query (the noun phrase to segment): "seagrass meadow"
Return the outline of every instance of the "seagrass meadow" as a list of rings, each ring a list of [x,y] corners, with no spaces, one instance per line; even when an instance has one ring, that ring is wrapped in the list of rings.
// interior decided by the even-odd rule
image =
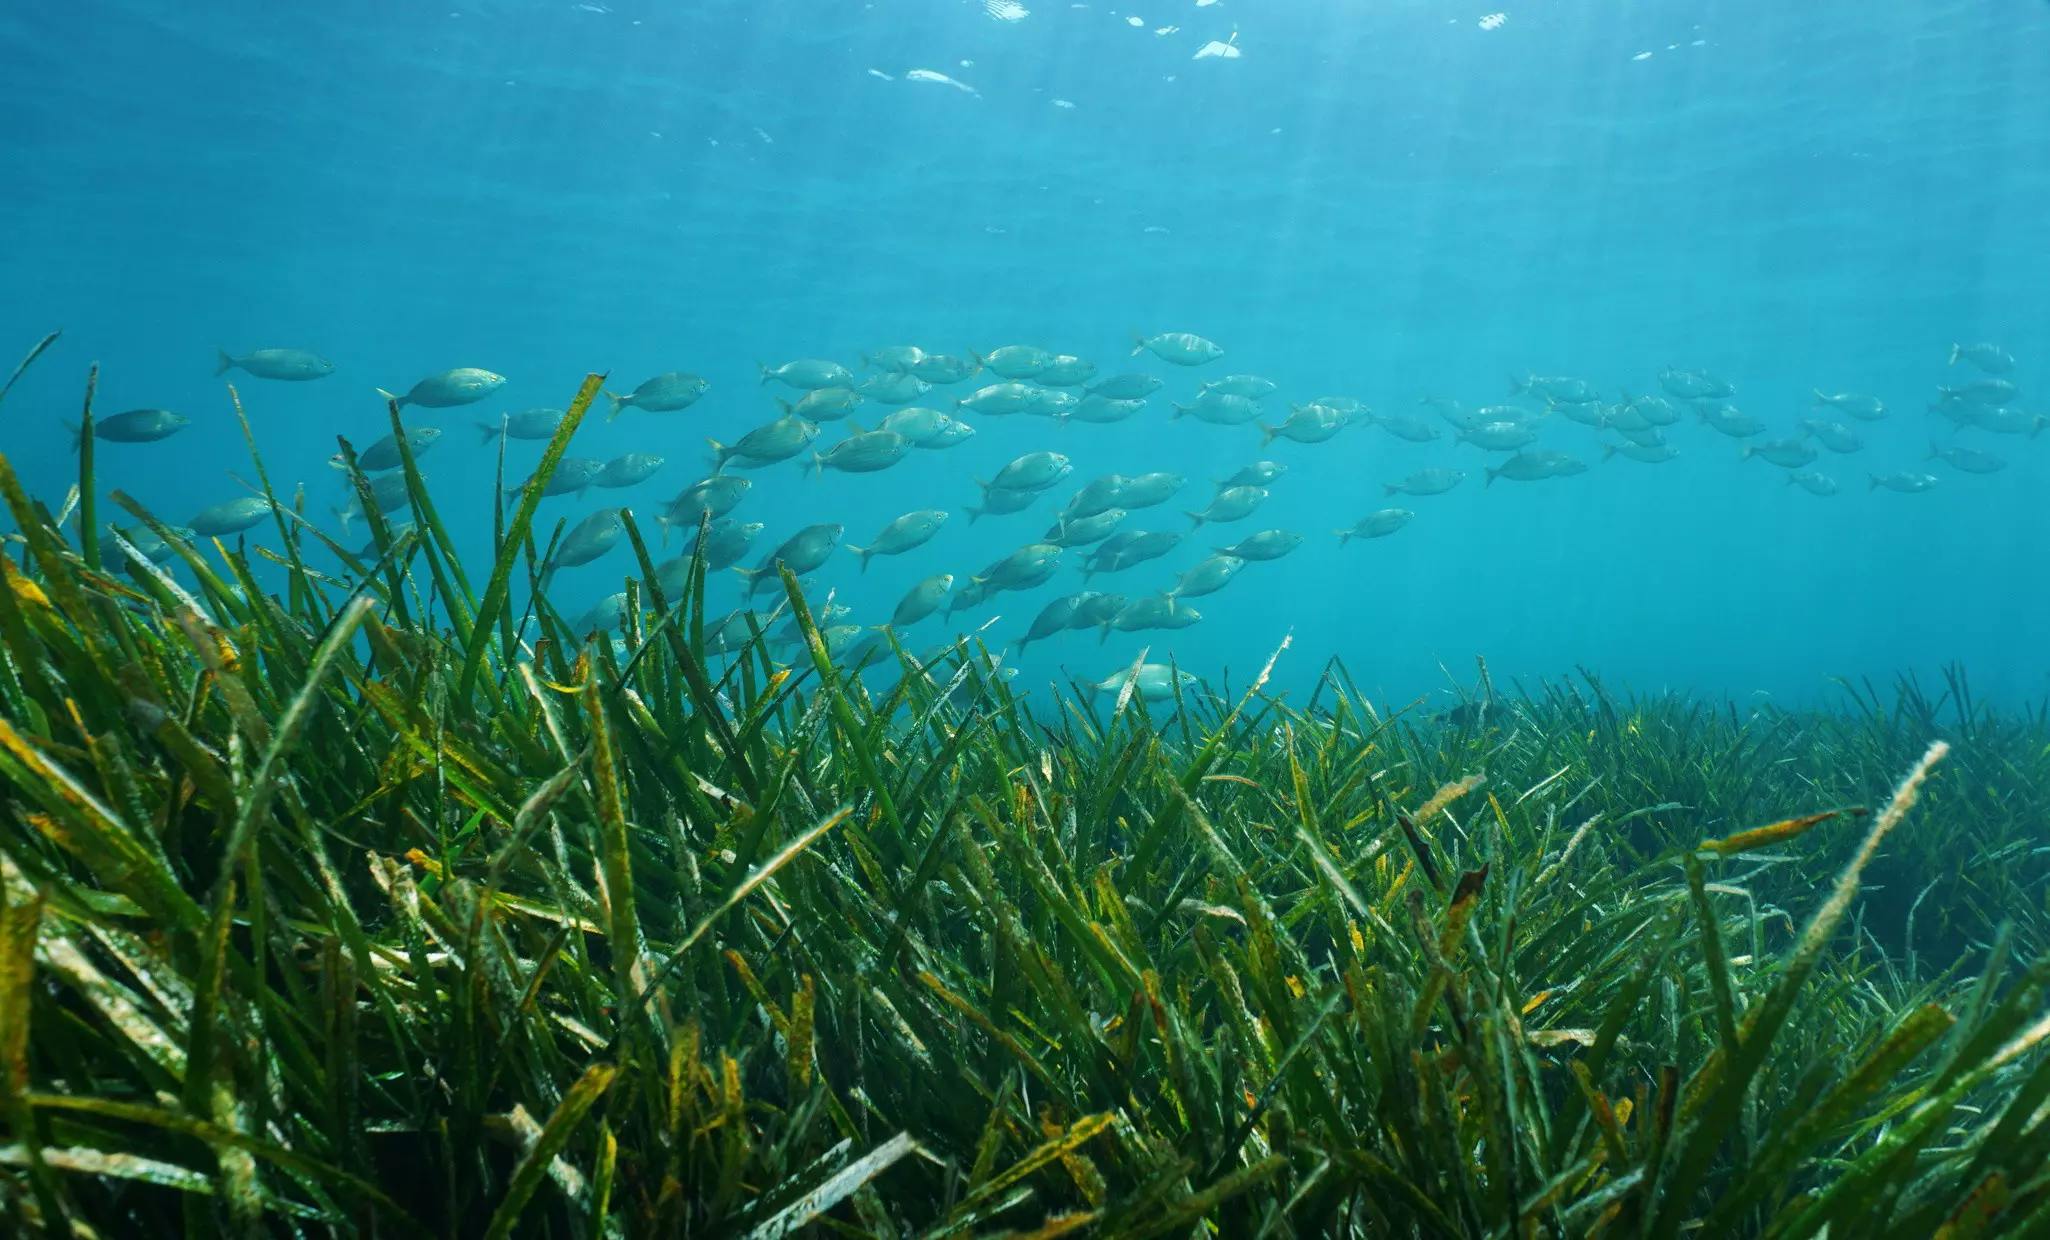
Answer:
[[[1168,699],[1017,692],[973,641],[921,656],[893,644],[865,671],[835,666],[794,578],[782,586],[807,642],[797,659],[706,653],[702,572],[669,598],[629,517],[639,569],[620,645],[575,632],[539,588],[559,533],[535,522],[539,491],[600,387],[588,380],[533,480],[495,512],[496,562],[463,564],[407,451],[412,526],[400,533],[366,501],[375,553],[359,559],[279,501],[263,547],[187,542],[130,498],[96,494],[88,413],[78,492],[52,509],[0,464],[13,524],[0,599],[0,1212],[12,1234],[914,1236],[1949,1236],[2049,1234],[2050,719],[1976,704],[1960,671],[1940,687],[1846,685],[1835,708],[1796,711],[1610,692],[1590,673],[1511,693],[1480,676],[1452,705],[1371,703],[1334,664],[1300,703],[1251,687],[1193,686]],[[107,526],[109,502],[171,544],[161,568]]]

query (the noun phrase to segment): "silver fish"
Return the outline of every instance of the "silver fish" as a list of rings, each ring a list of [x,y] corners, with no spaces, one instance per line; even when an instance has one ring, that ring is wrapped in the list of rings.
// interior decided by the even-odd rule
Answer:
[[[403,409],[408,406],[435,408],[449,408],[474,403],[487,397],[504,385],[505,377],[484,369],[465,367],[449,370],[421,379],[402,397],[381,388],[377,389],[379,395]]]
[[[1086,389],[1087,394],[1117,401],[1145,399],[1163,387],[1162,381],[1151,375],[1133,372],[1114,375],[1098,381]]]
[[[942,573],[924,579],[912,587],[898,603],[893,613],[891,624],[902,627],[916,623],[932,615],[946,599],[955,579],[952,573]]]
[[[1014,345],[999,348],[986,355],[981,355],[976,358],[980,365],[1007,380],[1020,380],[1033,378],[1053,360],[1053,355],[1045,350],[1030,346]]]
[[[1667,367],[1658,374],[1658,383],[1669,394],[1680,399],[1726,399],[1734,395],[1735,388],[1726,381],[1705,371],[1690,371]]]
[[[630,407],[649,412],[678,412],[694,404],[709,388],[709,382],[698,375],[682,372],[667,372],[646,380],[627,395],[605,392],[612,405],[608,420],[615,419]]]
[[[1119,492],[1118,505],[1131,512],[1165,503],[1181,490],[1185,483],[1184,475],[1168,471],[1156,471],[1125,478]]]
[[[1259,507],[1269,495],[1268,491],[1261,487],[1240,486],[1221,490],[1204,510],[1186,512],[1194,527],[1199,527],[1205,523],[1224,523],[1244,519]]]
[[[1396,482],[1384,483],[1384,495],[1405,494],[1423,496],[1442,494],[1459,485],[1468,474],[1464,470],[1448,468],[1429,468],[1419,470]]]
[[[1047,450],[1021,455],[1008,463],[988,482],[977,482],[985,490],[1042,491],[1056,485],[1072,471],[1072,465],[1065,455]]]
[[[695,530],[703,516],[708,515],[715,519],[723,517],[734,509],[752,486],[751,480],[725,475],[715,475],[686,488],[675,497],[656,518],[666,537],[670,527],[683,526]]]
[[[234,357],[224,349],[217,349],[218,357],[214,374],[221,375],[232,369],[240,369],[255,377],[284,381],[307,381],[321,378],[333,373],[334,364],[321,356],[304,350],[284,348],[257,349],[240,357]]]
[[[1537,396],[1549,402],[1565,404],[1584,404],[1593,402],[1597,397],[1593,388],[1586,380],[1570,377],[1527,374],[1512,381],[1511,394]]]
[[[1111,535],[1128,514],[1122,508],[1112,508],[1084,517],[1061,516],[1043,536],[1040,541],[1065,548],[1084,547],[1100,542]]]
[[[1097,367],[1092,363],[1071,355],[1056,355],[1047,362],[1034,377],[1035,382],[1047,387],[1071,387],[1085,384],[1095,375]]]
[[[1207,557],[1184,572],[1175,585],[1164,593],[1171,598],[1204,596],[1219,591],[1243,570],[1248,561],[1240,557],[1220,552]]]
[[[873,556],[902,554],[922,546],[937,534],[950,515],[942,510],[927,509],[909,512],[889,522],[866,547],[846,544],[847,551],[857,556],[864,572]]]
[[[715,439],[707,439],[713,454],[715,471],[722,470],[730,462],[737,462],[742,468],[756,468],[789,459],[803,451],[819,433],[818,424],[795,415],[786,415],[750,431],[733,444],[726,445]]]
[[[1272,394],[1278,390],[1279,385],[1262,377],[1244,374],[1234,374],[1206,382],[1202,386],[1202,390],[1225,395],[1238,396],[1258,400]]]
[[[1093,424],[1108,424],[1124,421],[1136,415],[1144,409],[1146,401],[1139,398],[1119,399],[1093,393],[1085,396],[1075,404],[1070,413],[1075,420]]]
[[[1385,537],[1402,529],[1413,519],[1414,513],[1410,510],[1398,507],[1379,509],[1365,516],[1352,527],[1335,531],[1341,546],[1355,538],[1366,539]]]
[[[846,367],[831,361],[816,359],[798,359],[776,367],[760,364],[761,382],[765,385],[773,381],[779,381],[790,387],[802,390],[814,390],[833,387],[855,388],[855,377]]]
[[[388,435],[374,443],[357,455],[357,466],[366,472],[379,472],[399,468],[403,462],[396,437]],[[407,445],[416,458],[426,453],[441,438],[442,430],[431,427],[424,427],[406,431]],[[329,461],[331,467],[346,470],[346,463],[339,453]]]
[[[624,536],[625,529],[619,508],[605,508],[589,514],[566,534],[557,550],[556,563],[557,567],[575,567],[590,563],[614,548]]]
[[[1302,443],[1320,443],[1331,439],[1348,424],[1348,416],[1330,407],[1308,404],[1294,406],[1289,417],[1279,425],[1261,425],[1264,448],[1278,437]],[[1430,428],[1435,436],[1435,428]]]
[[[1949,357],[1949,364],[1955,366],[1961,359],[1987,374],[2002,375],[2012,372],[2016,361],[2007,350],[1993,343],[1975,343],[1953,343]]]
[[[1181,366],[1197,366],[1216,360],[1224,355],[1224,350],[1213,342],[1194,334],[1182,332],[1170,332],[1148,337],[1134,335],[1135,344],[1132,355],[1147,351],[1164,361]]]
[[[1801,424],[1808,434],[1830,451],[1842,454],[1857,452],[1864,447],[1862,440],[1851,428],[1840,423],[1821,418],[1806,418]]]
[[[1991,474],[2004,469],[2007,463],[2004,459],[1983,451],[1955,445],[1943,445],[1931,444],[1929,459],[1939,459],[1961,471],[1976,474]]]
[[[653,476],[666,462],[664,457],[652,453],[637,452],[624,454],[608,461],[593,480],[595,486],[614,489],[634,486]]]
[[[1172,699],[1178,686],[1185,689],[1195,684],[1197,679],[1192,673],[1181,671],[1165,664],[1151,663],[1142,665],[1135,674],[1130,668],[1120,670],[1092,686],[1097,692],[1114,695],[1122,694],[1128,682],[1132,684],[1134,694],[1142,700],[1150,702]]]
[[[1510,457],[1500,466],[1486,470],[1486,481],[1489,485],[1498,476],[1514,481],[1537,481],[1568,476],[1584,472],[1587,467],[1585,463],[1567,454],[1549,450],[1525,450]]]
[[[1262,415],[1257,401],[1245,397],[1205,391],[1200,393],[1188,404],[1173,403],[1171,421],[1186,415],[1217,425],[1242,425],[1256,420]]]
[[[1649,444],[1628,441],[1621,443],[1604,444],[1603,460],[1619,455],[1634,461],[1650,464],[1669,462],[1680,455],[1679,448],[1669,444]]]
[[[1750,459],[1754,457],[1785,468],[1796,469],[1809,465],[1816,459],[1817,453],[1816,449],[1799,436],[1785,439],[1763,441],[1744,445],[1740,451],[1740,459]]]
[[[925,355],[909,368],[910,373],[926,383],[934,385],[948,385],[964,381],[977,373],[981,368],[980,363],[971,358],[964,358],[946,355]]]
[[[880,404],[894,406],[905,405],[929,392],[932,385],[908,373],[884,373],[871,376],[853,389],[864,399]]]
[[[912,446],[910,440],[895,431],[885,430],[859,431],[823,452],[814,453],[811,464],[815,476],[827,468],[850,473],[876,472],[888,468],[902,460]]]
[[[1063,553],[1062,548],[1046,543],[1034,543],[1025,546],[994,562],[971,578],[971,583],[991,594],[1001,590],[1025,590],[1041,584],[1052,576]]]
[[[197,513],[187,522],[187,526],[197,535],[204,537],[226,536],[249,529],[265,520],[271,513],[271,502],[260,496],[245,496],[203,509]]]
[[[1456,429],[1454,438],[1488,451],[1515,451],[1536,442],[1539,434],[1527,424],[1509,421],[1490,421]]]
[[[560,459],[542,492],[543,497],[566,495],[581,495],[592,486],[605,467],[605,463],[592,458],[566,456]],[[508,494],[517,494],[534,480],[531,475],[525,482],[508,489]]]
[[[777,584],[779,566],[788,568],[793,574],[800,576],[818,569],[830,558],[844,530],[841,524],[815,524],[802,529],[781,544],[761,560],[757,567],[734,569],[747,585],[747,593],[750,597],[763,586]]]
[[[1700,403],[1695,406],[1697,415],[1702,421],[1718,432],[1732,438],[1746,438],[1763,433],[1766,428],[1763,422],[1726,403]]]
[[[1943,403],[1957,402],[1974,405],[2002,407],[2012,402],[2019,393],[2017,386],[2009,380],[1997,378],[1980,378],[1952,387],[1938,387],[1939,399]]]
[[[536,408],[504,415],[503,423],[476,422],[482,442],[487,443],[504,435],[517,440],[544,441],[552,438],[565,415],[565,411],[558,409]]]
[[[1096,592],[1084,592],[1059,597],[1047,603],[1034,618],[1025,634],[1013,641],[1021,653],[1034,641],[1042,640],[1073,627],[1074,619],[1079,608],[1100,595]]]
[[[1806,470],[1789,472],[1787,485],[1797,485],[1814,496],[1827,497],[1837,495],[1839,487],[1835,479],[1818,471]]]
[[[1827,394],[1816,388],[1812,393],[1816,404],[1828,406],[1860,420],[1873,421],[1883,419],[1887,413],[1886,405],[1876,396],[1854,393]]]
[[[1022,511],[1034,504],[1045,491],[1038,489],[1025,490],[998,487],[985,488],[981,505],[970,505],[966,510],[971,524],[984,515],[1006,515]]]
[[[1110,474],[1090,481],[1077,491],[1063,508],[1062,515],[1066,520],[1091,517],[1120,505],[1120,498],[1127,481],[1122,475]]]
[[[850,415],[863,399],[860,393],[845,387],[829,387],[809,391],[795,403],[776,400],[786,414],[795,415],[814,422],[837,421]]]
[[[1303,536],[1293,531],[1278,529],[1269,529],[1247,536],[1232,546],[1216,548],[1217,553],[1249,561],[1270,561],[1282,558],[1298,547],[1303,540]]]
[[[1887,489],[1903,493],[1920,493],[1934,488],[1940,481],[1935,475],[1903,471],[1886,475],[1870,475],[1870,489]]]
[[[1111,630],[1127,632],[1150,630],[1171,630],[1189,627],[1201,621],[1203,613],[1179,599],[1160,595],[1133,600],[1123,608],[1103,627],[1100,641],[1106,639]]]
[[[957,398],[956,407],[969,409],[977,413],[995,416],[1027,413],[1033,406],[1040,390],[1024,382],[1011,381],[984,386],[964,398]]]
[[[178,432],[191,423],[185,415],[162,409],[138,409],[95,419],[93,431],[95,440],[118,443],[140,443],[160,441]],[[73,425],[73,450],[78,447],[81,436],[80,427]]]
[[[1115,534],[1091,550],[1083,564],[1085,581],[1100,572],[1117,572],[1166,555],[1182,542],[1182,534],[1167,531],[1126,531]]]

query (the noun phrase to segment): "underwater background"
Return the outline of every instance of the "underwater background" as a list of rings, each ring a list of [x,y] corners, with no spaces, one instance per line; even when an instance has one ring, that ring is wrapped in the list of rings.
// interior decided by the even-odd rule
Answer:
[[[487,565],[494,454],[470,429],[506,410],[566,404],[586,370],[610,371],[616,391],[668,369],[701,373],[712,387],[691,409],[587,422],[577,453],[660,452],[665,470],[635,490],[548,501],[542,523],[623,502],[644,518],[704,470],[704,438],[728,441],[777,414],[756,365],[912,343],[950,354],[1027,343],[1168,380],[1142,416],[1111,426],[978,418],[973,442],[874,474],[810,477],[793,461],[761,471],[739,515],[768,523],[758,551],[809,521],[843,521],[854,544],[914,506],[956,514],[932,544],[861,571],[843,551],[817,577],[869,624],[929,572],[968,573],[1039,535],[1070,488],[1104,472],[1184,471],[1188,490],[1130,524],[1178,530],[1218,479],[1261,455],[1290,465],[1261,512],[1103,584],[1137,595],[1255,529],[1301,530],[1306,544],[1200,601],[1206,620],[1176,633],[1059,634],[1018,657],[1022,687],[1125,668],[1142,646],[1203,676],[1244,682],[1292,631],[1278,683],[1305,690],[1334,655],[1370,694],[1402,699],[1466,677],[1478,652],[1502,682],[1587,668],[1617,687],[1827,701],[1830,676],[1889,678],[1958,659],[1986,699],[2041,697],[2050,441],[1960,430],[1925,408],[1970,368],[1946,363],[1953,343],[1997,342],[2014,353],[2022,412],[2049,412],[2050,5],[2035,3],[1317,3],[834,2],[177,4],[133,0],[0,9],[7,272],[0,331],[15,353],[57,326],[65,333],[5,406],[0,448],[52,507],[77,474],[70,433],[88,363],[102,364],[98,411],[165,406],[193,423],[162,443],[101,445],[97,474],[170,520],[241,494],[248,454],[214,362],[216,348],[307,347],[337,364],[319,383],[236,381],[280,493],[303,481],[317,520],[345,493],[326,463],[342,433],[360,449],[389,430],[377,391],[462,365],[508,376],[488,403],[406,415],[449,434],[422,465],[455,536]],[[1258,430],[1166,417],[1203,380],[1249,372],[1278,382],[1269,421],[1320,392],[1352,394],[1379,411],[1425,415],[1424,395],[1489,405],[1523,372],[1583,377],[1610,399],[1653,391],[1664,366],[1712,370],[1775,435],[1797,433],[1816,389],[1877,394],[1891,410],[1853,455],[1823,457],[1842,491],[1819,498],[1688,417],[1673,462],[1600,461],[1603,434],[1550,417],[1544,442],[1590,462],[1578,477],[1482,486],[1483,453],[1450,437],[1415,445],[1362,425],[1321,444],[1261,443]],[[1070,455],[1073,479],[1025,514],[966,521],[978,477],[1040,448]],[[1330,533],[1385,505],[1383,483],[1446,464],[1470,473],[1450,494],[1398,500],[1419,514],[1399,535],[1340,547]],[[1078,586],[1072,572],[921,630],[921,641],[989,621],[992,644],[1021,634],[1043,601]],[[1134,332],[1198,332],[1227,355],[1193,372],[1127,357]],[[633,560],[625,549],[562,575],[565,613],[618,589]],[[2006,468],[1976,476],[1927,460],[1932,441],[1998,453]],[[1868,489],[1867,474],[1936,473],[1924,494]],[[531,469],[541,444],[512,443],[509,481]]]

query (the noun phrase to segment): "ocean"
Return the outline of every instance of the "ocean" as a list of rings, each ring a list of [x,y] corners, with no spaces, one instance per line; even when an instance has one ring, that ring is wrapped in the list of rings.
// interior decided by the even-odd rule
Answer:
[[[1213,548],[1268,527],[1303,533],[1303,546],[1197,601],[1203,622],[1177,631],[1060,634],[1012,657],[1023,690],[1103,677],[1146,656],[1239,686],[1289,637],[1275,686],[1301,698],[1335,657],[1374,698],[1398,703],[1471,680],[1477,654],[1503,685],[1590,671],[1614,688],[1796,705],[1838,701],[1834,678],[1886,680],[1959,662],[1983,699],[2028,702],[2050,689],[2040,643],[2050,441],[1965,427],[1929,410],[1939,387],[1976,377],[1951,346],[1990,341],[2012,352],[2019,416],[2049,412],[2050,4],[1476,4],[914,2],[827,0],[296,5],[91,0],[0,11],[8,96],[0,222],[10,260],[0,333],[11,358],[62,327],[0,414],[0,450],[53,508],[77,475],[70,434],[90,363],[101,364],[97,412],[164,406],[192,423],[162,443],[99,445],[97,477],[175,522],[254,479],[225,384],[235,383],[279,491],[305,484],[309,518],[331,529],[344,484],[325,464],[341,434],[361,449],[390,430],[379,395],[451,366],[488,367],[508,381],[482,403],[405,415],[448,432],[421,465],[466,559],[489,565],[494,452],[472,428],[508,410],[565,405],[588,370],[620,392],[664,370],[700,373],[711,388],[686,411],[589,420],[574,453],[658,452],[666,466],[640,487],[545,502],[541,524],[624,503],[642,522],[707,469],[705,439],[728,441],[778,414],[757,363],[860,356],[896,344],[961,355],[1026,344],[1165,380],[1142,414],[1112,426],[970,415],[976,437],[875,474],[808,476],[800,459],[761,469],[737,517],[766,523],[754,558],[804,523],[842,522],[853,544],[911,507],[954,514],[931,544],[863,571],[844,550],[814,576],[861,624],[879,624],[909,584],[939,570],[965,576],[1043,533],[1072,488],[1104,473],[1184,472],[1184,492],[1124,527],[1185,531],[1217,479],[1262,456],[1289,466],[1252,518],[1195,531],[1168,557],[1089,583],[1136,597],[1162,589]],[[1668,433],[1679,454],[1661,465],[1601,456],[1616,435],[1549,413],[1540,444],[1587,462],[1574,477],[1483,484],[1492,454],[1458,441],[1423,398],[1545,408],[1509,390],[1520,374],[1581,377],[1617,408],[1672,366],[1718,375],[1773,439],[1822,414],[1851,426],[1865,446],[1815,461],[1840,490],[1819,498],[1689,415]],[[1311,445],[1167,414],[1227,372],[1271,378],[1264,421],[1327,392],[1438,424],[1439,439],[1412,444],[1365,423]],[[914,649],[975,629],[997,649],[1080,579],[1073,549],[1052,582],[916,628]],[[967,520],[980,478],[1037,449],[1070,456],[1074,474],[1023,514]],[[212,374],[216,349],[310,348],[336,367],[310,384]],[[566,615],[618,589],[634,563],[624,548],[558,577]],[[1130,354],[1134,333],[1194,332],[1224,347],[1221,360],[1189,369]],[[1417,514],[1397,535],[1341,546],[1332,533],[1393,502]],[[1445,495],[1384,498],[1383,485],[1427,466],[1467,471]],[[1886,419],[1863,423],[1813,406],[1812,389],[1879,396]],[[2000,457],[1998,473],[1966,474],[1928,454],[1953,442]],[[1932,473],[1927,493],[1872,489],[1870,476]],[[507,480],[525,477],[542,445],[511,443]],[[918,401],[944,409],[985,374]]]

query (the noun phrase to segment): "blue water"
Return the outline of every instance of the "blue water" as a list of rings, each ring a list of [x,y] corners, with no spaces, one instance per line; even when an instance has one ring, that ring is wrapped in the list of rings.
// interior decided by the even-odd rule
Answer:
[[[847,556],[819,575],[869,623],[929,572],[968,573],[1042,533],[1069,487],[1020,515],[967,523],[973,483],[1019,452],[1052,447],[1073,457],[1076,476],[1181,469],[1188,503],[1137,514],[1129,526],[1180,529],[1218,477],[1261,455],[1258,431],[1165,419],[1201,378],[1252,371],[1283,385],[1268,407],[1336,392],[1407,414],[1426,393],[1491,404],[1519,371],[1582,376],[1609,393],[1650,390],[1664,364],[1715,370],[1778,435],[1795,430],[1813,387],[1877,393],[1894,411],[1854,457],[1822,457],[1843,493],[1818,500],[1689,418],[1669,465],[1610,461],[1558,482],[1481,486],[1482,452],[1449,439],[1412,446],[1369,426],[1264,453],[1292,467],[1258,515],[1102,585],[1132,594],[1164,586],[1212,545],[1272,526],[1309,534],[1305,547],[1198,602],[1206,621],[1179,633],[1061,635],[1023,656],[1024,683],[1109,674],[1144,647],[1240,683],[1292,632],[1282,683],[1302,687],[1336,654],[1370,690],[1398,698],[1441,685],[1485,653],[1499,680],[1591,668],[1614,684],[1813,701],[1836,675],[1882,677],[1962,659],[1984,694],[2041,694],[2050,442],[1962,432],[2012,463],[1983,478],[1923,459],[1950,423],[1925,415],[1953,341],[1996,340],[2017,355],[2022,409],[2050,412],[2050,6],[2042,3],[1542,3],[1480,3],[1161,0],[1132,8],[1024,0],[1029,16],[997,21],[979,1],[728,0],[308,5],[86,0],[0,9],[6,361],[54,326],[66,333],[0,410],[0,449],[53,506],[76,473],[67,433],[90,360],[103,364],[99,410],[166,405],[195,423],[163,444],[103,447],[100,476],[172,520],[239,493],[248,460],[213,362],[215,346],[314,348],[339,366],[318,383],[237,382],[280,490],[304,481],[318,513],[340,498],[334,435],[365,446],[387,429],[376,392],[454,365],[493,368],[511,381],[485,405],[408,416],[451,432],[422,465],[477,564],[488,560],[491,454],[468,429],[502,410],[565,404],[586,369],[628,387],[658,370],[696,370],[714,386],[695,409],[589,425],[576,452],[661,451],[670,464],[643,488],[548,502],[549,518],[624,501],[644,517],[703,470],[703,438],[731,439],[774,414],[755,364],[911,343],[947,353],[1029,342],[1125,369],[1132,330],[1200,332],[1228,355],[1196,373],[1141,360],[1170,383],[1141,418],[1113,427],[983,418],[972,443],[873,475],[806,478],[794,463],[762,471],[742,515],[769,523],[762,550],[808,520],[842,520],[857,544],[903,509],[939,505],[957,515],[933,544],[860,574]],[[1393,538],[1339,548],[1330,533],[1383,504],[1379,483],[1439,463],[1473,474]],[[962,616],[1007,639],[1079,575]],[[562,575],[565,611],[621,587],[626,550]],[[1604,435],[1553,416],[1545,444],[1596,461]],[[1930,494],[1868,491],[1866,476],[1910,468],[1943,476]],[[1239,57],[1193,57],[1235,33]],[[513,469],[531,465],[541,445],[513,444]],[[904,78],[922,67],[974,89]],[[952,632],[928,621],[914,648]]]

